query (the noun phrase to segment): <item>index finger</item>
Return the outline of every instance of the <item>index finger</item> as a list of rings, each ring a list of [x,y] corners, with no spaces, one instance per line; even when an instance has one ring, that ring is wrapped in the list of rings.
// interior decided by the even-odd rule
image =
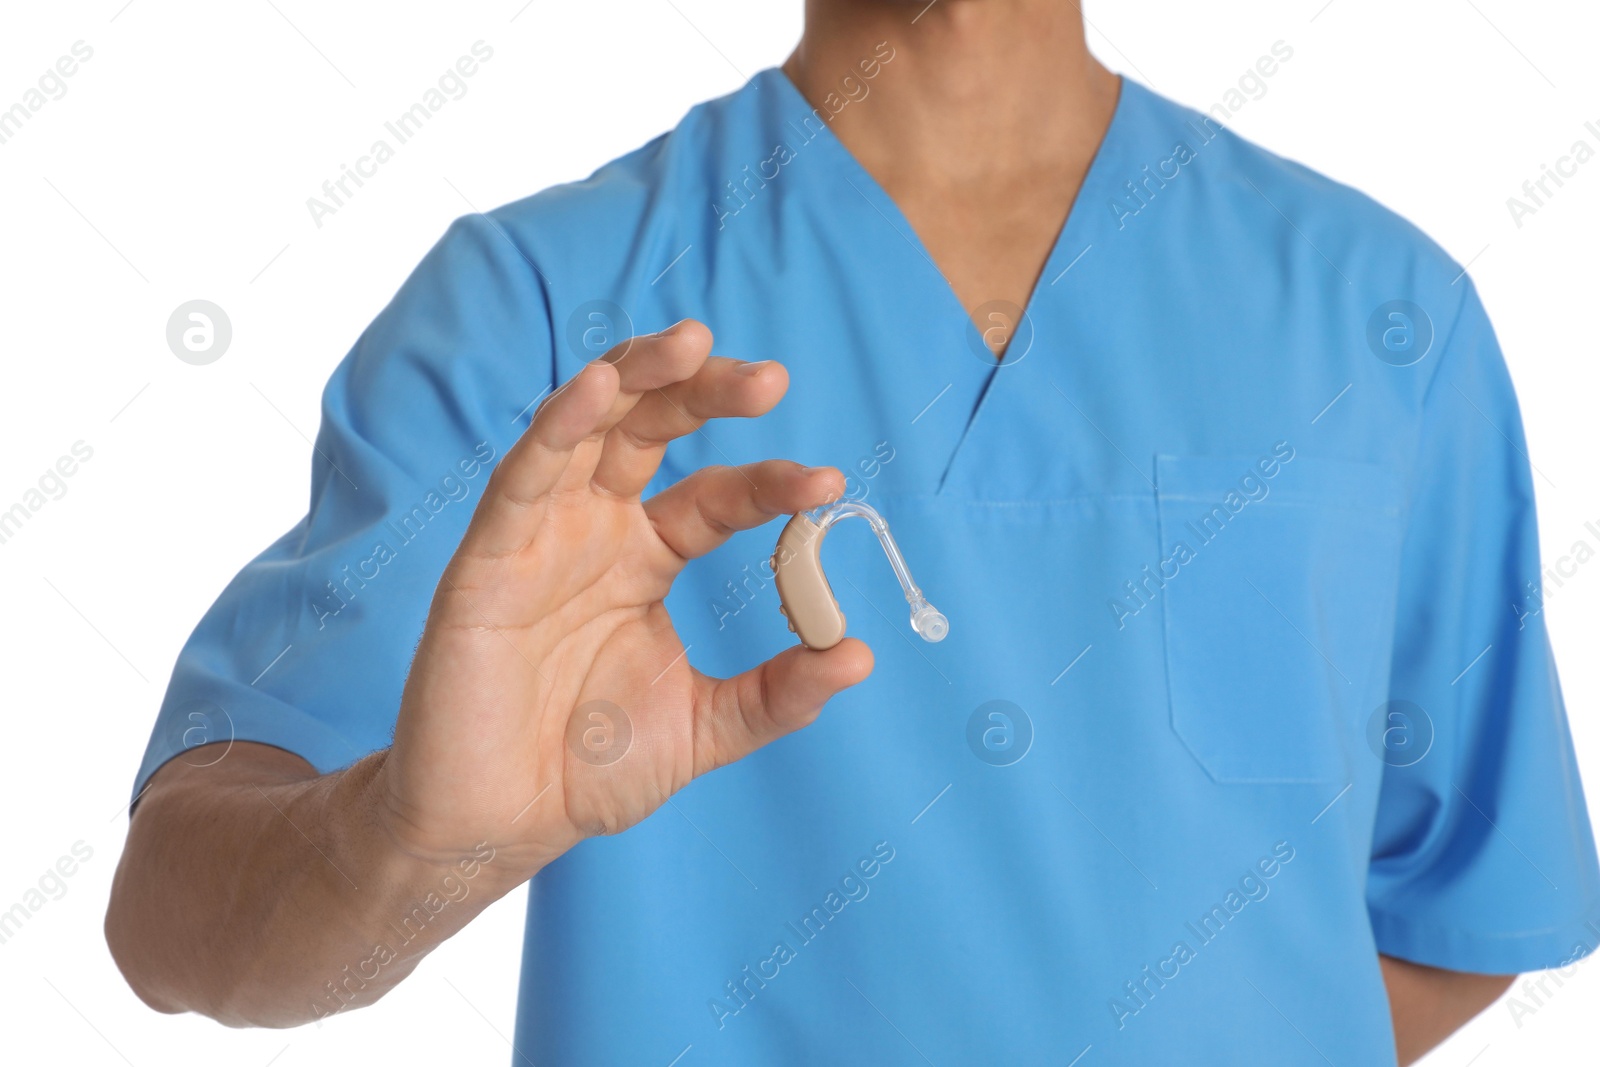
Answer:
[[[706,554],[723,543],[734,533],[759,526],[775,518],[807,510],[840,498],[845,488],[845,477],[834,467],[807,468],[788,460],[770,460],[738,467],[709,467],[695,472],[644,503],[644,507],[658,535],[680,558],[687,560]]]

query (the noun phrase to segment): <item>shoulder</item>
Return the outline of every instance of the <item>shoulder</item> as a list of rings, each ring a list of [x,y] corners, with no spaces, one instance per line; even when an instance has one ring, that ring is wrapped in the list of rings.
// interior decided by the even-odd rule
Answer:
[[[1417,226],[1364,192],[1248,140],[1221,123],[1215,113],[1205,114],[1129,82],[1145,154],[1187,155],[1181,169],[1192,174],[1193,196],[1212,225],[1228,227],[1234,236],[1266,253],[1292,248],[1299,255],[1325,260],[1354,288],[1435,294],[1442,302],[1458,307],[1465,287],[1457,284],[1464,267]]]
[[[770,77],[762,73],[731,94],[692,106],[673,128],[610,161],[582,179],[555,185],[482,213],[457,218],[428,256],[456,277],[475,277],[485,282],[518,274],[539,287],[551,308],[641,290],[682,247],[711,212],[723,183],[756,154],[765,115],[784,104]]]

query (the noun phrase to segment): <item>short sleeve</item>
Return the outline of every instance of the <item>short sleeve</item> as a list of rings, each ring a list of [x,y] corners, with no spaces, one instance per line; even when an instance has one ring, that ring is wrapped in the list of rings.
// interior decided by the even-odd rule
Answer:
[[[1469,281],[1467,291],[1426,387],[1400,580],[1390,693],[1393,725],[1409,732],[1410,750],[1386,757],[1368,878],[1368,910],[1379,951],[1411,961],[1466,972],[1509,974],[1563,965],[1593,949],[1600,934],[1600,882],[1593,838],[1539,597],[1540,567],[1532,476],[1516,400],[1492,327]]]
[[[406,674],[439,576],[459,542],[496,460],[516,437],[534,401],[553,386],[554,364],[549,305],[538,274],[504,226],[482,215],[459,219],[434,246],[342,361],[326,386],[312,461],[311,500],[306,517],[240,571],[205,615],[180,653],[133,789],[136,797],[162,763],[202,744],[231,740],[267,743],[297,753],[324,774],[389,745]]]

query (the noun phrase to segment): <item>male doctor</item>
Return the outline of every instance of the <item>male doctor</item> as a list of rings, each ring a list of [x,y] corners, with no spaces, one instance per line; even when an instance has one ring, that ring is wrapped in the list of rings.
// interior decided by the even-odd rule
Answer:
[[[805,35],[791,58],[588,178],[455,223],[356,343],[326,388],[308,515],[229,584],[182,651],[134,789],[138,798],[107,921],[108,943],[134,990],[159,1011],[197,1011],[230,1025],[292,1026],[374,1002],[493,900],[532,880],[515,1059],[540,1064],[701,1063],[1371,1064],[1413,1061],[1492,1001],[1518,972],[1567,964],[1593,947],[1600,927],[1600,875],[1542,614],[1518,608],[1540,574],[1529,466],[1507,369],[1471,280],[1429,239],[1364,196],[1261,149],[1094,61],[1076,5],[1047,0],[808,0]],[[918,579],[952,624],[943,644],[919,642],[873,539],[854,523],[832,532],[823,556],[853,636],[823,652],[798,646],[784,624],[768,563],[781,518],[847,495],[887,516]]]

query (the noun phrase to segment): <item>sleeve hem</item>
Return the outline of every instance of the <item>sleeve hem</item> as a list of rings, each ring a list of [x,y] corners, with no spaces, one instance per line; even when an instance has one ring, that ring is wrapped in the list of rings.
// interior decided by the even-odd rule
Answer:
[[[1382,954],[1429,966],[1469,973],[1512,975],[1567,966],[1593,951],[1600,942],[1600,923],[1592,919],[1575,919],[1557,926],[1533,930],[1497,933],[1478,932],[1413,922],[1378,909],[1368,909],[1375,941]]]
[[[229,740],[271,745],[306,759],[319,774],[326,774],[351,764],[387,744],[387,740],[377,744],[358,743],[314,717],[274,699],[251,692],[246,696],[236,691],[226,702],[230,710],[223,712],[225,720],[209,725],[219,731],[225,724]],[[137,800],[157,770],[192,747],[181,720],[176,727],[163,731],[159,722],[134,783],[131,800]],[[212,712],[221,711],[221,704],[200,702]]]

